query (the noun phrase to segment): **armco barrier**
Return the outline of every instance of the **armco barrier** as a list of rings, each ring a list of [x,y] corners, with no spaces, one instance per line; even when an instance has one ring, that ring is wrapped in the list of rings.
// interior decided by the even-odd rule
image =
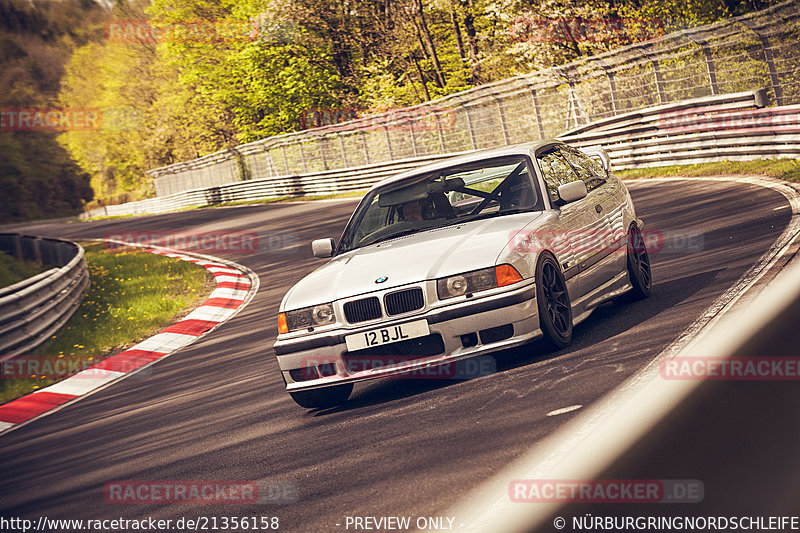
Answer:
[[[561,135],[559,139],[579,148],[601,144],[608,153],[615,168],[619,170],[681,164],[693,164],[727,160],[747,161],[762,158],[800,158],[800,105],[765,107],[766,89],[674,103],[616,116],[574,129]]]
[[[245,201],[285,197],[300,197],[312,195],[323,195],[367,189],[376,182],[400,172],[449,158],[461,153],[416,158],[339,170],[236,182],[218,186],[192,190],[165,196],[117,205],[111,205],[91,210],[80,215],[82,219],[106,216],[152,214],[163,213],[192,206],[206,206],[229,202]]]
[[[30,351],[44,342],[72,316],[79,304],[85,289],[89,284],[89,276],[83,249],[80,245],[66,241],[6,233],[1,233],[0,238],[0,250],[20,259],[40,262],[53,268],[8,287],[0,289],[0,361]]]

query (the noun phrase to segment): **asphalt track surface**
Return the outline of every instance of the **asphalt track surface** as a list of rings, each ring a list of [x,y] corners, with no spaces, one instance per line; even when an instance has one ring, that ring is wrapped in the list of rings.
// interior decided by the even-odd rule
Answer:
[[[393,379],[357,385],[349,402],[338,408],[314,412],[298,407],[285,392],[271,346],[275,336],[277,306],[288,287],[322,262],[310,256],[310,239],[339,235],[356,201],[293,203],[210,209],[145,217],[70,224],[42,224],[26,228],[29,233],[73,239],[107,237],[111,234],[187,232],[258,232],[263,248],[257,253],[204,249],[252,268],[261,278],[261,290],[244,312],[194,344],[151,367],[150,371],[124,380],[0,438],[0,515],[7,517],[172,519],[203,516],[278,516],[281,531],[344,531],[347,516],[440,516],[467,493],[580,411],[549,417],[546,413],[572,405],[588,406],[650,362],[768,249],[790,220],[785,198],[774,190],[728,182],[640,182],[629,184],[638,212],[648,231],[692,237],[651,253],[655,285],[650,300],[602,307],[576,329],[571,347],[546,354],[537,343],[495,355],[498,373],[469,381]],[[105,483],[117,480],[244,480],[289,483],[297,488],[297,501],[289,504],[147,505],[107,504],[102,493]]]

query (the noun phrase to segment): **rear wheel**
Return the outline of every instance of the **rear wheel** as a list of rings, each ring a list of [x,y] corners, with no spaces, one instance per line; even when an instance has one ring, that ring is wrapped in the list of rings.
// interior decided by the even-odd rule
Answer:
[[[627,252],[627,267],[631,284],[633,288],[628,294],[631,300],[636,300],[643,299],[649,297],[652,291],[652,279],[650,262],[643,236],[637,225],[633,224],[630,228],[628,233]]]
[[[347,384],[339,385],[309,390],[288,392],[292,399],[299,405],[305,408],[324,408],[337,406],[345,402],[349,397],[353,389],[353,383]]]
[[[557,349],[565,348],[571,341],[573,326],[572,319],[571,304],[564,277],[558,264],[553,256],[549,254],[542,254],[539,259],[536,270],[536,288],[538,304],[540,326],[544,335],[545,342]]]

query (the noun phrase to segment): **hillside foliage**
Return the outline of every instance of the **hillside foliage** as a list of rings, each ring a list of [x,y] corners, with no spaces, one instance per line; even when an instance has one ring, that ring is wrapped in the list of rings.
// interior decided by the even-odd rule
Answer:
[[[0,178],[11,193],[1,199],[4,219],[46,215],[75,208],[91,200],[90,206],[140,199],[155,194],[147,170],[270,136],[302,129],[309,110],[344,110],[350,116],[408,106],[489,82],[561,64],[619,46],[766,7],[769,0],[459,0],[119,0],[110,6],[87,0],[38,1],[0,0],[0,31],[3,86],[9,88],[0,95],[1,107],[48,106],[102,110],[102,128],[91,130],[70,130],[59,133],[1,132]]]

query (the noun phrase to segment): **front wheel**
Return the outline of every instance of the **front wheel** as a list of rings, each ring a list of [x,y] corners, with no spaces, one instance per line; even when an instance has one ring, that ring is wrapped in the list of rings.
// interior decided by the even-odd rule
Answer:
[[[308,409],[333,407],[344,403],[349,397],[353,389],[353,383],[308,390],[288,392],[292,399],[300,406]]]
[[[572,320],[571,303],[563,274],[558,264],[553,256],[549,254],[542,254],[539,259],[536,270],[536,288],[540,326],[544,335],[545,342],[557,349],[562,349],[571,343],[573,326]]]

